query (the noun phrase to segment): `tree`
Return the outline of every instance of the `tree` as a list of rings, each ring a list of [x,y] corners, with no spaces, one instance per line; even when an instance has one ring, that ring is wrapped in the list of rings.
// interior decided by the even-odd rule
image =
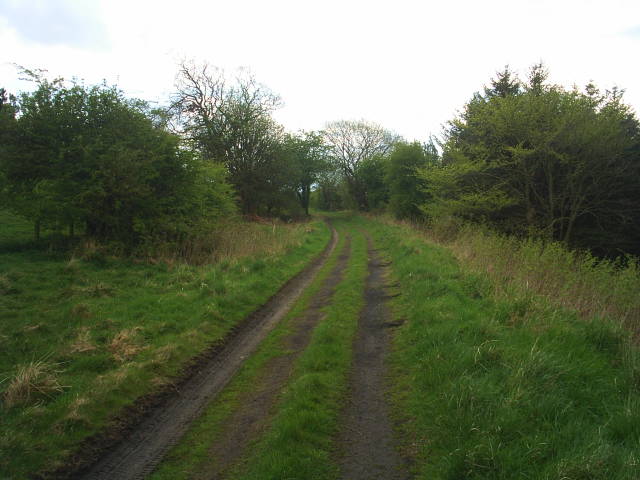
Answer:
[[[312,201],[315,197],[315,204],[318,209],[328,211],[337,211],[347,208],[348,203],[345,199],[344,179],[340,172],[335,169],[331,168],[322,172],[318,177],[318,187],[316,191],[312,192],[311,197]]]
[[[175,127],[205,159],[224,164],[229,172],[229,179],[237,190],[244,213],[255,214],[268,197],[278,191],[279,186],[275,181],[278,175],[274,167],[283,137],[283,129],[273,119],[271,115],[280,104],[279,98],[244,71],[232,82],[228,81],[223,72],[205,63],[198,65],[193,62],[183,62],[180,66],[170,110],[173,114]]]
[[[0,203],[7,204],[9,200],[4,198],[6,194],[7,187],[3,163],[9,157],[15,135],[16,116],[17,110],[16,100],[14,96],[8,94],[4,88],[0,88]]]
[[[397,219],[417,219],[420,215],[420,205],[426,201],[424,182],[417,175],[417,170],[435,164],[438,159],[438,152],[432,140],[427,144],[422,146],[419,142],[409,143],[397,143],[389,155],[385,178],[385,182],[388,186],[389,192],[389,210]]]
[[[365,198],[366,209],[371,210],[381,210],[385,208],[389,200],[389,190],[388,185],[385,181],[385,175],[388,165],[388,159],[387,155],[377,154],[361,161],[356,168],[356,175],[361,183]]]
[[[363,210],[368,209],[365,186],[362,180],[358,175],[358,167],[360,163],[377,155],[383,155],[389,152],[395,142],[399,140],[398,136],[376,124],[364,121],[349,121],[343,120],[329,123],[325,128],[324,135],[331,156],[337,167],[342,173],[347,183],[350,192],[359,208]]]
[[[35,222],[37,237],[41,223],[55,227],[68,224],[72,233],[75,224],[84,222],[86,234],[101,240],[115,240],[131,246],[149,236],[179,237],[185,235],[198,223],[215,217],[220,211],[231,212],[231,196],[223,172],[205,168],[197,155],[182,146],[178,137],[156,124],[147,104],[139,100],[126,98],[117,88],[101,85],[89,87],[79,84],[68,85],[60,79],[50,81],[39,75],[33,75],[37,88],[32,93],[22,93],[18,101],[21,114],[16,121],[11,149],[2,164],[11,209]],[[203,181],[211,191],[204,192]],[[211,205],[213,198],[217,198],[218,205]]]
[[[329,164],[327,154],[327,149],[323,141],[323,137],[320,133],[314,132],[302,132],[298,135],[286,135],[283,145],[284,154],[291,166],[294,177],[294,187],[296,194],[301,206],[304,210],[306,215],[309,215],[309,206],[312,186],[318,182],[322,174],[329,169]]]
[[[486,96],[474,95],[459,118],[451,122],[445,137],[442,165],[420,170],[420,176],[426,183],[431,198],[422,208],[431,215],[453,214],[469,220],[488,222],[503,231],[524,235],[537,235],[564,242],[573,247],[588,248],[600,254],[614,255],[621,250],[636,252],[640,233],[636,220],[640,211],[637,193],[640,189],[639,123],[629,108],[622,103],[620,90],[613,90],[603,95],[590,83],[585,93],[545,84],[547,73],[543,66],[535,65],[531,70],[528,83],[516,93],[501,96],[489,91]]]
[[[487,98],[496,97],[500,97],[504,98],[510,96],[518,95],[521,90],[521,83],[516,75],[510,69],[507,64],[502,72],[496,72],[496,78],[491,80],[491,87],[489,88],[485,87],[485,94]],[[543,65],[539,64],[540,68]]]

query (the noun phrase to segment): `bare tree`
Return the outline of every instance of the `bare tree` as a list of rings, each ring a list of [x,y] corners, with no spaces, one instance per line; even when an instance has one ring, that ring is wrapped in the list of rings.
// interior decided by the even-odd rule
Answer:
[[[173,96],[170,109],[174,119],[174,128],[184,135],[205,158],[225,164],[229,170],[231,182],[235,185],[245,213],[254,213],[262,197],[269,188],[270,171],[276,155],[277,147],[283,135],[283,130],[272,118],[272,112],[280,106],[280,98],[262,85],[247,71],[242,71],[230,82],[223,71],[205,63],[185,62],[180,64],[176,82],[176,91]]]
[[[346,179],[350,191],[357,203],[359,208],[366,209],[367,205],[366,191],[358,176],[358,167],[362,162],[376,155],[385,155],[400,138],[399,136],[374,123],[362,120],[356,121],[341,120],[328,123],[324,131],[325,140],[330,150],[332,158]]]

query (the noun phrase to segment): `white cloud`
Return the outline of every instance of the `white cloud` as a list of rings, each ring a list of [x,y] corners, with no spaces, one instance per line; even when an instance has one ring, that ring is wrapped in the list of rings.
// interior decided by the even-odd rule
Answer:
[[[79,48],[100,48],[106,46],[104,27],[92,3],[75,0],[0,0],[0,14],[25,42],[47,45],[66,45]]]
[[[182,56],[206,60],[229,70],[241,66],[249,67],[260,80],[282,96],[286,105],[276,116],[288,128],[320,129],[326,121],[342,118],[366,118],[391,128],[409,138],[426,139],[430,133],[439,133],[440,127],[507,62],[524,76],[530,65],[543,59],[551,71],[551,81],[565,85],[583,85],[592,80],[605,89],[616,84],[627,88],[627,102],[640,107],[640,72],[635,63],[639,36],[630,35],[640,17],[640,2],[626,0],[508,1],[499,0],[438,2],[430,1],[264,1],[254,0],[201,2],[193,0],[177,2],[108,0],[76,4],[61,2],[76,9],[62,17],[99,19],[108,48],[98,51],[87,44],[46,45],[26,41],[10,18],[3,21],[0,8],[0,45],[7,60],[48,69],[54,74],[83,76],[88,81],[116,81],[130,94],[153,100],[164,100],[172,87],[176,61]],[[0,79],[8,78],[9,70],[0,65]]]

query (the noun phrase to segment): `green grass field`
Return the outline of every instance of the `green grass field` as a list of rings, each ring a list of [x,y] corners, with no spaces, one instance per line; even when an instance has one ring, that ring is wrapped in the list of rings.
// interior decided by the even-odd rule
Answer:
[[[4,214],[3,242],[10,247],[0,251],[0,316],[3,320],[0,336],[0,394],[2,401],[0,420],[0,477],[20,479],[31,473],[54,468],[62,464],[84,439],[105,427],[113,417],[137,398],[169,383],[190,359],[224,336],[235,324],[268,299],[289,278],[299,271],[325,247],[331,233],[322,222],[287,226],[254,226],[266,232],[255,238],[264,239],[263,251],[273,256],[257,255],[226,259],[214,265],[194,266],[179,264],[138,262],[103,256],[86,261],[63,252],[53,253],[29,243],[29,231],[23,223]],[[290,245],[278,253],[268,241],[271,231],[279,242]],[[260,244],[251,247],[259,253]]]
[[[630,329],[617,319],[565,307],[547,295],[529,292],[457,260],[453,250],[426,240],[423,231],[370,218],[337,214],[332,221],[343,237],[336,251],[285,319],[277,326],[151,477],[155,480],[205,477],[211,446],[243,394],[257,387],[270,360],[284,354],[281,339],[291,332],[291,320],[305,309],[334,265],[347,235],[351,236],[351,256],[343,276],[308,345],[298,358],[264,430],[229,476],[238,479],[336,479],[341,474],[335,460],[341,412],[347,395],[347,376],[351,363],[353,337],[363,300],[367,263],[365,232],[371,234],[379,255],[389,260],[397,297],[390,300],[396,325],[389,361],[389,396],[402,452],[410,458],[414,478],[448,480],[464,479],[629,480],[640,478],[640,350]],[[1,334],[0,369],[4,374],[0,472],[7,478],[23,478],[28,473],[60,463],[82,439],[106,425],[110,417],[140,395],[168,382],[188,359],[225,333],[323,248],[329,237],[329,230],[318,221],[289,231],[300,241],[270,261],[248,257],[207,266],[136,263],[107,257],[89,262],[35,249],[0,254],[0,306],[6,325]],[[41,388],[11,407],[9,387],[20,372],[36,376]]]
[[[341,229],[354,235],[354,251],[349,271],[307,350],[301,356],[289,384],[283,392],[270,426],[229,478],[244,479],[339,479],[339,469],[335,463],[335,434],[340,428],[338,412],[344,401],[345,373],[350,364],[353,329],[362,300],[366,253],[360,231],[368,230],[391,265],[400,295],[392,304],[396,321],[404,322],[396,331],[390,362],[390,396],[403,452],[412,458],[414,477],[429,479],[617,479],[632,480],[640,474],[640,404],[639,400],[640,356],[629,332],[614,321],[601,318],[585,319],[580,313],[513,292],[512,297],[490,278],[465,269],[446,248],[426,242],[418,231],[358,217],[339,223]],[[267,342],[219,402],[214,402],[207,417],[152,478],[196,478],[198,470],[181,469],[185,459],[193,459],[192,465],[206,464],[209,446],[215,438],[216,426],[234,405],[232,400],[239,390],[253,388],[260,376],[259,364],[279,350],[273,341]]]

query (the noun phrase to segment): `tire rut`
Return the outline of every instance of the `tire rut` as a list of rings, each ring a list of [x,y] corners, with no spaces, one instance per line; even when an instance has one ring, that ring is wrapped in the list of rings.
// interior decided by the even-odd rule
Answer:
[[[389,320],[391,316],[385,301],[389,298],[385,291],[385,270],[388,264],[382,263],[373,246],[371,239],[368,236],[369,270],[365,288],[365,306],[360,316],[354,346],[354,354],[350,379],[350,393],[343,415],[342,429],[338,436],[337,445],[339,449],[339,464],[341,468],[341,478],[351,480],[404,480],[409,478],[406,464],[397,450],[392,423],[389,414],[389,408],[385,398],[386,378],[385,357],[390,345]]]
[[[222,347],[200,365],[196,372],[182,383],[177,392],[155,407],[130,431],[129,435],[91,466],[82,472],[70,477],[85,480],[105,480],[109,479],[128,480],[142,479],[152,471],[170,447],[178,441],[215,395],[221,391],[237,371],[245,360],[283,317],[310,283],[335,249],[338,237],[335,229],[331,228],[333,236],[324,251],[307,267],[288,282],[264,305],[248,317],[230,336]]]
[[[210,461],[199,468],[200,473],[194,477],[200,480],[218,480],[226,477],[227,473],[240,462],[247,452],[249,447],[267,428],[277,410],[278,400],[292,373],[297,359],[309,344],[315,327],[321,322],[325,315],[323,308],[331,303],[337,284],[341,281],[350,257],[350,242],[348,238],[341,252],[337,263],[303,312],[292,320],[291,331],[281,341],[286,353],[273,358],[263,367],[257,385],[239,399],[239,404],[229,419],[225,421],[220,434],[210,449]]]

